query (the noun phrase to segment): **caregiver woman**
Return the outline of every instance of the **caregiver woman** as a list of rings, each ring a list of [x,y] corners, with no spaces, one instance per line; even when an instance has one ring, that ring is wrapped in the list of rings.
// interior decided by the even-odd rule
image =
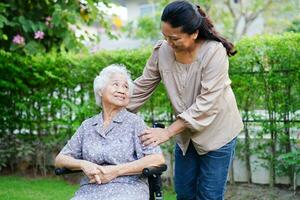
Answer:
[[[165,40],[159,41],[155,46],[153,52],[144,69],[142,76],[135,80],[135,89],[128,108],[135,113],[151,95],[161,80],[162,80],[177,116],[177,120],[166,129],[156,128],[147,128],[140,138],[144,145],[156,146],[165,142],[176,135],[175,159],[175,189],[178,200],[220,200],[224,199],[224,195],[229,167],[233,158],[237,136],[244,126],[238,110],[228,73],[228,57],[236,54],[233,44],[228,41],[217,33],[210,19],[201,8],[186,1],[176,1],[167,5],[163,11],[161,18],[161,30]]]

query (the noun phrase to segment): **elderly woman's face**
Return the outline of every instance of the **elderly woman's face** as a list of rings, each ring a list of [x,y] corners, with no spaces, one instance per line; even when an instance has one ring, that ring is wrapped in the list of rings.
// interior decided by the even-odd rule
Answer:
[[[125,107],[128,105],[129,101],[129,86],[126,77],[122,74],[113,74],[106,86],[102,91],[101,93],[102,95],[102,101],[103,105],[109,105],[107,104],[113,105],[119,107]]]

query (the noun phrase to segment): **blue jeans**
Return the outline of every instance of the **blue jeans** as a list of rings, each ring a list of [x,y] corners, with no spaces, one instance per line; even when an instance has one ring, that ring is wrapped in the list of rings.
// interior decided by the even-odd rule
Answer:
[[[209,152],[204,155],[199,155],[196,151],[191,141],[185,156],[183,156],[182,151],[176,143],[175,154],[175,189],[177,196],[177,200],[223,200],[225,191],[227,178],[229,167],[231,163],[234,156],[234,151],[236,143],[236,138],[230,142],[217,150]]]

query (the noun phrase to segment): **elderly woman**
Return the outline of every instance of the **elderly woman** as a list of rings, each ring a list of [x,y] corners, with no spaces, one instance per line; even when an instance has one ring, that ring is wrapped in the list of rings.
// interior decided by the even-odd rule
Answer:
[[[140,175],[143,168],[151,166],[157,166],[165,162],[159,147],[143,147],[139,139],[139,134],[142,133],[146,126],[142,119],[136,115],[126,110],[133,88],[133,84],[129,74],[124,66],[110,65],[102,70],[99,76],[94,79],[94,91],[97,105],[102,106],[102,112],[95,116],[84,121],[56,158],[55,163],[55,167],[65,167],[74,170],[82,169],[86,176],[81,181],[79,190],[75,194],[74,200],[87,200],[91,199],[112,200],[125,200],[129,199],[140,200],[144,200],[149,199],[149,195],[148,186],[145,178]]]

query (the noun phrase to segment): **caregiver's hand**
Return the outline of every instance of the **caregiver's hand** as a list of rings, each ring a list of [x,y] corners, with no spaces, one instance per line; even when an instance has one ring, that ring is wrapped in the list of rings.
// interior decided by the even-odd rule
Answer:
[[[139,136],[141,141],[144,146],[148,146],[149,145],[154,147],[159,145],[169,140],[171,136],[170,131],[167,130],[169,129],[157,128],[148,128],[144,130],[140,136]]]

